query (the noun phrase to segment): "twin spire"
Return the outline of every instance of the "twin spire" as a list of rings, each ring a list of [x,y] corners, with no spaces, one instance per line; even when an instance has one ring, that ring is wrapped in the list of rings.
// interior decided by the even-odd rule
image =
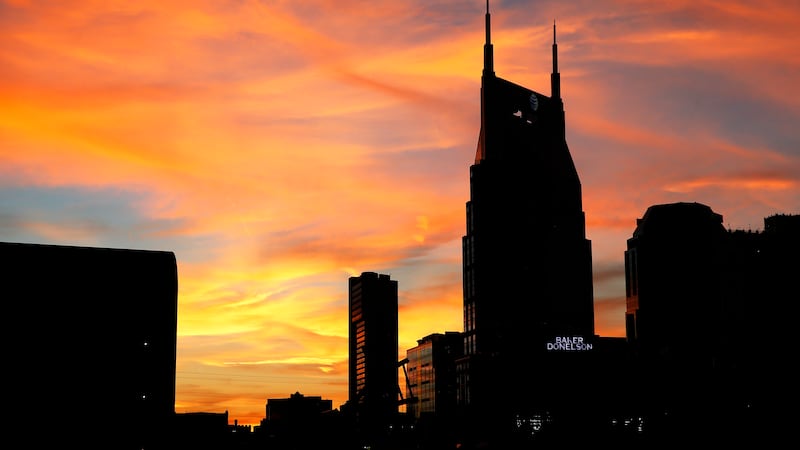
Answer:
[[[489,6],[489,0],[486,0],[485,31],[486,35],[484,49],[484,61],[483,76],[494,76],[493,57],[493,46],[491,42],[491,30]],[[551,76],[551,97],[555,99],[560,99],[560,75],[558,71],[557,56],[556,29],[556,24],[554,19],[553,28],[553,37],[552,52],[553,66]]]
[[[493,48],[490,35],[491,31],[489,7],[489,0],[487,0],[486,3],[485,26],[486,39],[484,47],[484,63],[483,76],[494,76],[493,61]]]
[[[553,28],[552,60],[553,66],[551,76],[551,97],[554,99],[561,99],[560,86],[560,74],[558,71],[557,54],[556,31],[556,25],[554,19]]]

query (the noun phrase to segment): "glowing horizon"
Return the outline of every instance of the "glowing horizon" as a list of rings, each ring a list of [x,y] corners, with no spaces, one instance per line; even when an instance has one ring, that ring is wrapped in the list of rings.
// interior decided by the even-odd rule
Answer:
[[[228,412],[231,422],[256,425],[264,417],[267,398],[287,398],[294,392],[331,399],[337,409],[347,398],[347,279],[366,271],[387,273],[400,284],[399,355],[430,333],[462,330],[461,247],[471,165],[478,135],[485,4],[482,0],[419,2],[309,0],[300,2],[112,2],[76,1],[68,5],[0,0],[0,241],[168,250],[177,254],[179,282],[176,412]],[[567,141],[581,179],[588,238],[592,241],[596,332],[601,336],[624,336],[624,249],[637,221],[650,205],[683,201],[704,203],[722,216],[727,229],[761,229],[767,215],[800,213],[800,52],[800,6],[767,1],[561,2],[499,2],[491,8],[495,74],[549,96],[553,18],[558,24],[559,71],[566,112]]]

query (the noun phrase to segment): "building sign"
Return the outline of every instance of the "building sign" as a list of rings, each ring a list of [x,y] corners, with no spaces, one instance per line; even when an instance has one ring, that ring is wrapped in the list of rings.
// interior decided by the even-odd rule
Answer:
[[[557,336],[554,341],[545,343],[548,351],[564,351],[568,352],[575,351],[588,351],[592,349],[593,345],[594,344],[585,342],[583,336]]]

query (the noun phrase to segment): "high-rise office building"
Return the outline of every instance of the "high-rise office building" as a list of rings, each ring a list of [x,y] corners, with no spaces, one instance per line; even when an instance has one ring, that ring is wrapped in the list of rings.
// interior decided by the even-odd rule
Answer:
[[[408,404],[408,412],[413,418],[418,420],[427,416],[449,417],[455,415],[456,395],[456,388],[455,361],[463,355],[463,339],[460,332],[431,333],[417,341],[418,345],[407,350],[406,357],[408,361],[407,375],[406,398],[414,400]]]
[[[711,319],[719,316],[722,311],[721,296],[725,273],[723,252],[726,241],[726,231],[722,223],[722,216],[701,203],[673,203],[649,207],[637,225],[632,237],[628,239],[625,253],[626,281],[626,335],[640,356],[675,363],[684,358],[704,359],[693,363],[709,366],[714,363],[712,355],[706,351],[720,346],[713,343],[722,336],[718,328],[722,323]],[[698,346],[697,341],[714,345]]]
[[[349,277],[349,406],[354,412],[359,428],[364,434],[380,436],[388,432],[388,426],[397,418],[400,398],[398,368],[398,283],[388,275],[371,272],[363,272],[359,277]]]
[[[417,340],[418,345],[406,351],[407,368],[406,373],[407,383],[406,387],[407,411],[409,417],[415,424],[416,435],[423,448],[453,448],[456,431],[456,395],[457,389],[456,362],[463,354],[463,339],[460,332],[448,331],[444,333],[434,333]]]
[[[564,370],[577,355],[591,348],[594,331],[591,242],[586,238],[580,179],[566,142],[565,117],[553,24],[551,91],[549,96],[498,77],[494,71],[489,12],[487,3],[483,71],[481,81],[481,123],[474,163],[470,168],[470,198],[466,205],[466,234],[463,238],[464,358],[459,363],[459,403],[467,415],[509,423],[519,415],[561,404],[566,390],[553,389],[552,377],[576,376],[575,370]]]
[[[626,274],[626,337],[637,359],[637,369],[629,384],[641,402],[646,428],[668,426],[662,422],[666,416],[670,421],[669,427],[687,431],[694,421],[687,418],[690,412],[714,418],[706,409],[717,404],[722,383],[712,383],[711,379],[721,381],[727,341],[724,316],[726,305],[723,293],[726,272],[724,256],[727,234],[722,223],[722,216],[701,203],[675,203],[650,206],[637,225],[624,253]]]

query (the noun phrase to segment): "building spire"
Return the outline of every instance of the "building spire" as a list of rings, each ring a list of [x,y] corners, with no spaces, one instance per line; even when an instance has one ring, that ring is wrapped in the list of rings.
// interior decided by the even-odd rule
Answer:
[[[484,48],[484,63],[483,74],[484,76],[489,75],[494,76],[493,61],[493,47],[491,43],[491,32],[490,21],[489,4],[489,0],[487,0],[486,3],[485,28],[486,38]]]
[[[560,75],[558,71],[557,53],[556,32],[556,24],[554,19],[553,28],[552,60],[553,67],[551,75],[551,97],[555,99],[560,99],[561,96],[560,91]]]

